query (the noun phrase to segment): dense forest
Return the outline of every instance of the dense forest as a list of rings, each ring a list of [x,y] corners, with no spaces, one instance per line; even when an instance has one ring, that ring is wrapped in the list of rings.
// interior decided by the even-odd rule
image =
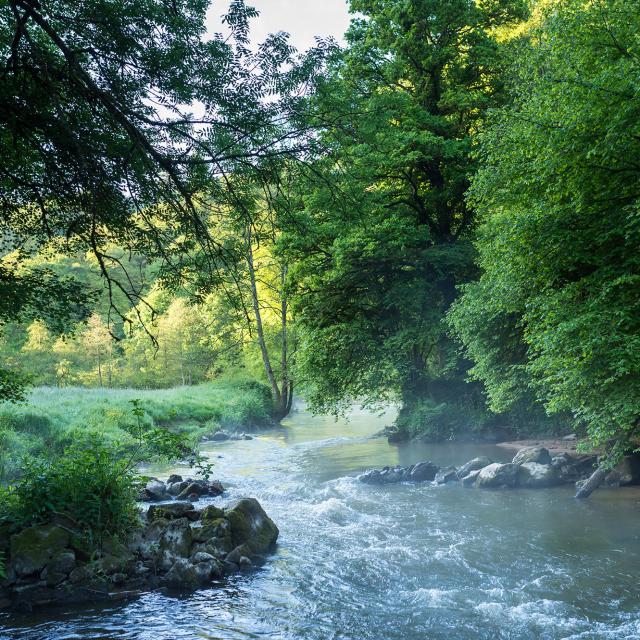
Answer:
[[[624,0],[541,0],[533,4],[518,0],[351,0],[353,19],[343,47],[324,39],[307,52],[296,52],[281,32],[256,45],[249,35],[256,10],[236,0],[223,20],[224,33],[205,34],[206,1],[69,2],[16,0],[1,7],[2,74],[0,79],[2,247],[0,257],[0,399],[22,401],[30,385],[160,388],[240,377],[268,384],[276,421],[289,414],[295,392],[316,411],[340,413],[355,400],[374,407],[394,400],[402,406],[395,426],[401,434],[443,440],[504,428],[523,434],[576,430],[617,455],[636,439],[640,413],[638,154],[638,6]]]

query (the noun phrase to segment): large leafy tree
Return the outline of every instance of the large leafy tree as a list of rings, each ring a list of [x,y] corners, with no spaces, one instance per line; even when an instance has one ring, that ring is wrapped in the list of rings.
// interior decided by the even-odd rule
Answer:
[[[473,202],[484,216],[478,242],[482,275],[479,282],[466,287],[450,318],[474,363],[473,374],[485,383],[495,409],[503,409],[529,393],[544,401],[549,412],[571,411],[580,427],[585,427],[595,444],[619,443],[616,453],[637,436],[640,425],[640,211],[640,102],[637,91],[640,56],[637,45],[640,21],[636,3],[617,0],[565,1],[555,3],[520,54],[515,68],[514,105],[496,114],[489,132],[484,137],[484,165],[473,185]]]
[[[300,285],[295,298],[304,329],[299,363],[317,409],[337,409],[354,397],[374,402],[399,393],[404,406],[402,421],[427,403],[426,411],[441,411],[449,399],[473,402],[474,391],[464,383],[464,367],[446,333],[443,316],[456,296],[456,286],[474,276],[473,253],[470,237],[474,216],[464,197],[476,165],[473,155],[474,138],[489,107],[500,104],[502,56],[497,37],[498,29],[516,23],[525,13],[520,1],[476,2],[472,0],[352,0],[351,9],[360,15],[352,21],[346,50],[335,57],[331,76],[319,85],[310,116],[319,127],[318,156],[309,171],[309,195],[289,239],[290,251],[298,258],[295,279]],[[433,435],[447,436],[450,423]]]

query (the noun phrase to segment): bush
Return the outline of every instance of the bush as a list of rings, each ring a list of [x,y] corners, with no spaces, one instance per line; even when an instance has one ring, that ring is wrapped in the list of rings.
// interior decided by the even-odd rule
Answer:
[[[99,547],[105,536],[124,536],[138,521],[137,502],[139,480],[134,471],[133,459],[122,456],[120,451],[96,436],[86,443],[69,447],[59,459],[51,463],[33,459],[27,461],[19,481],[14,485],[0,491],[0,523],[8,523],[16,529],[47,522],[61,516],[70,519],[86,537],[90,544]]]

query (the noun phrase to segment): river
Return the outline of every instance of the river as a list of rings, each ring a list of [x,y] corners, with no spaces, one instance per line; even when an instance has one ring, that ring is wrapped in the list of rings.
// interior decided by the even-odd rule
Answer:
[[[32,614],[0,613],[0,639],[50,640],[134,638],[148,640],[240,640],[256,638],[275,640],[310,640],[623,639],[640,638],[640,492],[635,489],[596,492],[588,501],[574,501],[570,487],[542,490],[479,491],[454,484],[436,487],[428,484],[376,487],[360,483],[355,476],[365,468],[430,459],[439,464],[459,464],[481,453],[503,462],[511,457],[508,451],[491,446],[410,444],[390,447],[385,440],[369,437],[390,420],[354,410],[348,422],[297,414],[281,430],[259,435],[255,440],[207,445],[205,451],[215,459],[217,474],[229,489],[223,501],[241,496],[256,496],[281,530],[277,551],[261,569],[233,577],[220,586],[181,597],[154,592],[129,603],[48,610]],[[158,476],[185,469],[157,469]]]

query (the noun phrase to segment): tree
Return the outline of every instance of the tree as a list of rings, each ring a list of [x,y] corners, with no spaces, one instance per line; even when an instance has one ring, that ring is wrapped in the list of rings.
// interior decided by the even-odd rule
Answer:
[[[240,165],[248,167],[266,156],[296,153],[298,132],[288,126],[283,114],[290,106],[303,79],[298,72],[282,72],[294,54],[284,34],[272,35],[253,52],[248,46],[249,20],[258,14],[241,0],[233,0],[224,19],[230,33],[205,37],[205,18],[209,0],[130,0],[94,0],[80,4],[66,0],[11,0],[0,7],[0,154],[0,222],[4,241],[19,259],[16,269],[0,263],[0,285],[3,295],[0,319],[9,318],[28,306],[40,313],[52,301],[51,309],[57,309],[54,289],[72,292],[72,282],[42,287],[46,296],[34,301],[28,292],[38,278],[20,269],[20,263],[44,247],[63,252],[91,251],[107,284],[111,313],[124,321],[129,308],[142,309],[145,291],[135,286],[120,255],[111,251],[114,244],[125,251],[154,254],[168,269],[179,265],[181,253],[197,248],[215,255],[222,250],[204,223],[196,203],[211,183]],[[124,310],[116,299],[118,290],[129,300]],[[281,89],[293,96],[282,101],[274,98]],[[199,116],[189,112],[197,103]],[[69,294],[58,302],[74,300]]]
[[[551,413],[571,411],[579,428],[585,428],[596,446],[615,443],[611,461],[637,436],[640,425],[640,257],[639,187],[640,183],[640,108],[635,77],[640,59],[636,44],[640,22],[635,4],[617,0],[599,0],[588,3],[566,0],[552,4],[514,66],[513,106],[496,113],[483,140],[483,167],[473,182],[472,201],[484,219],[477,244],[482,275],[478,283],[467,285],[450,318],[475,365],[471,372],[484,382],[495,408],[507,406],[523,394],[535,394]]]
[[[502,58],[495,29],[514,24],[526,14],[521,2],[507,1],[486,3],[467,0],[412,0],[404,2],[353,0],[350,8],[364,17],[355,18],[348,34],[349,48],[334,58],[331,78],[319,82],[318,95],[311,102],[309,116],[320,130],[316,160],[308,173],[308,196],[289,237],[290,252],[296,264],[292,276],[299,284],[294,301],[301,325],[300,374],[309,386],[312,403],[318,410],[338,409],[354,397],[374,402],[400,394],[404,408],[399,421],[409,427],[419,413],[444,414],[448,403],[481,405],[477,390],[464,383],[465,366],[448,336],[443,316],[456,296],[456,285],[474,278],[473,250],[470,239],[474,216],[464,196],[477,165],[472,155],[474,139],[487,109],[500,103]],[[435,437],[448,437],[452,424],[443,414],[441,425],[432,431]]]
[[[108,325],[104,322],[100,316],[94,313],[88,320],[85,328],[80,338],[81,344],[94,365],[93,371],[97,374],[98,387],[111,387],[113,384],[114,339]]]

